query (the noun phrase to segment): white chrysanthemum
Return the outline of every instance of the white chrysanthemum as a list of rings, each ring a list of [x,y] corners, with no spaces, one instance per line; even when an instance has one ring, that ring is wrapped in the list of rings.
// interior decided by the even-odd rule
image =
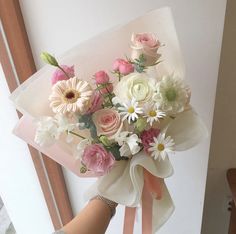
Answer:
[[[83,113],[88,108],[89,102],[90,99],[93,93],[92,89],[88,82],[80,80],[76,77],[74,77],[67,80],[63,80],[56,83],[52,88],[52,93],[49,98],[50,102],[50,106],[55,113],[60,113],[65,114],[71,112],[76,112]]]
[[[47,147],[52,145],[53,143],[54,145],[55,140],[59,138],[60,133],[58,131],[58,127],[56,122],[54,118],[50,117],[43,117],[38,121],[37,122],[37,127],[34,140],[39,146],[43,147]]]
[[[163,159],[163,160],[167,157],[169,153],[173,153],[174,151],[174,144],[175,144],[173,140],[170,136],[166,137],[165,138],[165,133],[160,133],[156,139],[156,137],[152,138],[154,139],[154,142],[150,143],[150,147],[148,150],[150,153],[151,151],[151,156],[154,157],[155,160],[159,158],[159,160]]]
[[[185,84],[181,78],[175,77],[172,75],[168,76],[166,76],[161,79],[161,81],[156,84],[156,88],[155,93],[153,97],[154,101],[156,101],[160,109],[168,114],[173,114],[173,115],[178,113],[184,111],[185,106],[188,104],[190,95],[188,87]]]
[[[147,103],[144,107],[144,117],[147,118],[147,122],[152,126],[153,122],[154,122],[158,121],[159,123],[159,119],[164,118],[166,116],[165,112],[158,110],[157,105],[156,105],[152,103],[148,104]]]
[[[134,120],[138,119],[138,114],[142,114],[143,112],[142,108],[138,107],[138,101],[137,103],[135,99],[132,99],[132,100],[126,103],[123,103],[123,106],[119,107],[118,108],[119,111],[121,111],[120,114],[124,116],[122,120],[128,119],[128,120],[129,125],[131,121],[136,121]]]

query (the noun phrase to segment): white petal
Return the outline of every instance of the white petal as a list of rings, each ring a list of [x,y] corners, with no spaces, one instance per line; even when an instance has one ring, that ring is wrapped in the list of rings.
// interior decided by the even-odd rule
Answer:
[[[180,114],[171,122],[170,123],[167,129],[166,134],[172,137],[175,143],[175,150],[177,151],[181,151],[186,150],[196,145],[203,139],[208,135],[208,132],[205,125],[195,112],[193,110],[189,110],[184,112]]]
[[[132,155],[130,154],[132,154],[128,145],[129,144],[124,143],[119,150],[121,155],[122,156],[126,156],[127,157]]]

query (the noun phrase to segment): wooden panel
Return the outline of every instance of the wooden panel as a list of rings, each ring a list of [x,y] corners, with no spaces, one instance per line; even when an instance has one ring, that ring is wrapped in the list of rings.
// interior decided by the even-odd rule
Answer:
[[[232,204],[231,210],[231,214],[229,228],[228,234],[236,234],[236,209],[234,201]]]
[[[20,7],[18,0],[0,0],[0,13],[1,19],[8,45],[17,75],[17,77],[20,83],[24,81],[36,71],[36,69],[27,35]],[[31,154],[39,179],[55,229],[61,228],[61,222],[63,225],[70,221],[73,217],[72,210],[67,191],[61,166],[54,161],[45,156],[43,158],[44,166],[42,163],[38,153],[35,149],[29,146]],[[10,90],[14,90],[17,86],[16,78],[14,74],[6,48],[4,44],[3,38],[1,34],[0,43],[0,57],[3,68]],[[47,172],[45,175],[44,165]],[[50,183],[48,183],[47,176],[48,176]]]
[[[236,232],[236,210],[235,206],[236,202],[236,169],[229,169],[227,172],[227,178],[228,182],[231,192],[233,200],[231,203],[231,207],[230,208],[231,214],[229,228],[229,234],[235,234]]]
[[[235,205],[236,203],[236,169],[229,169],[227,172],[227,178],[228,182],[232,195]]]

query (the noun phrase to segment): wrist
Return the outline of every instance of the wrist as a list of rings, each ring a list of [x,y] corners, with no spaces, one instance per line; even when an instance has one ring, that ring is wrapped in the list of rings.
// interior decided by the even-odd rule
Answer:
[[[104,197],[100,195],[97,195],[91,199],[90,200],[90,201],[95,200],[99,200],[101,201],[108,206],[109,209],[111,214],[111,218],[115,215],[116,211],[116,208],[118,204],[115,202]]]

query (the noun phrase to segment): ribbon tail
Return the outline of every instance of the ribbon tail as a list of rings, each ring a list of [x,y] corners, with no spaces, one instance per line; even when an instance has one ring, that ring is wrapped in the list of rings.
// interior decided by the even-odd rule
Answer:
[[[149,190],[146,182],[144,182],[144,184],[142,196],[142,234],[152,234],[152,215],[153,217],[152,213],[153,199],[151,194]]]
[[[124,225],[123,230],[123,234],[133,234],[134,226],[136,211],[136,207],[127,207],[126,205],[125,210]]]
[[[162,193],[163,179],[160,178],[155,176],[149,172],[149,171],[144,168],[143,170],[144,176],[144,180],[147,187],[147,189],[155,199],[160,200],[162,197]]]

